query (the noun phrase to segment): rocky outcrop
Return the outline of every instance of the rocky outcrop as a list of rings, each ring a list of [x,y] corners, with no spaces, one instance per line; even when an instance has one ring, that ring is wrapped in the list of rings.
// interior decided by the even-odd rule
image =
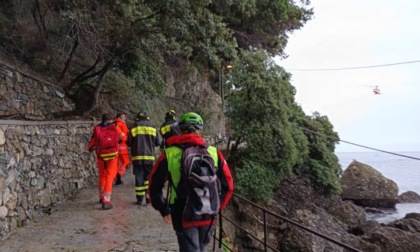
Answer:
[[[380,251],[387,252],[418,252],[420,247],[420,233],[407,232],[407,231],[391,226],[386,225],[382,226],[377,224],[376,228],[371,229],[371,230],[360,237],[364,240],[379,247],[380,247]]]
[[[203,76],[198,70],[190,66],[185,66],[181,67],[176,67],[168,68],[165,72],[165,78],[167,85],[165,101],[167,106],[173,108],[177,111],[187,112],[188,110],[195,111],[201,115],[205,121],[205,134],[213,136],[218,133],[224,134],[225,125],[224,114],[221,108],[221,97],[212,88],[207,76]]]
[[[411,191],[407,191],[398,196],[398,202],[401,203],[420,203],[420,195],[419,195],[415,192]]]
[[[387,224],[387,226],[394,227],[402,230],[411,232],[416,233],[420,233],[420,213],[409,213],[411,214],[407,214],[403,219],[399,220],[397,220]]]
[[[304,226],[319,234],[324,235],[346,245],[361,251],[378,252],[392,252],[396,251],[405,252],[417,252],[420,247],[420,236],[418,222],[420,218],[420,214],[409,214],[402,220],[389,224],[380,224],[375,221],[367,221],[364,209],[349,201],[344,201],[339,197],[325,198],[321,193],[314,189],[308,179],[304,177],[290,177],[283,180],[282,184],[276,192],[274,200],[269,204],[268,209],[283,217],[283,219],[268,216],[269,245],[281,251],[300,251],[304,252],[337,251],[350,251],[341,246],[309,232],[284,219],[288,219]],[[240,216],[240,220],[236,219],[241,225],[248,225],[247,230],[260,239],[264,241],[262,224],[263,217],[261,211],[249,205],[242,204],[234,209],[236,216]],[[240,231],[236,231],[236,244],[240,251],[258,251],[263,249],[262,245],[250,236]]]
[[[350,200],[359,206],[370,207],[374,207],[393,208],[398,201],[398,188],[395,182],[385,177],[379,172],[370,166],[354,160],[344,171],[340,181],[343,189],[341,196],[343,200]]]

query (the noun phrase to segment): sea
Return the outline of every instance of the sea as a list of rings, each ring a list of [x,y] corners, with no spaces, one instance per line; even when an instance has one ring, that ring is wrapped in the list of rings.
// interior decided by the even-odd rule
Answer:
[[[393,180],[398,185],[399,191],[399,195],[407,191],[413,191],[420,195],[420,152],[392,152],[393,154],[377,151],[379,152],[342,152],[336,153],[343,171],[347,168],[350,163],[354,160],[364,163],[374,168],[387,178]],[[388,223],[403,218],[408,213],[420,213],[420,203],[402,203],[400,204],[396,204],[396,207],[392,209],[380,209],[386,213],[384,214],[367,214],[367,220],[374,220],[381,223]],[[396,154],[402,155],[403,156],[394,155]]]

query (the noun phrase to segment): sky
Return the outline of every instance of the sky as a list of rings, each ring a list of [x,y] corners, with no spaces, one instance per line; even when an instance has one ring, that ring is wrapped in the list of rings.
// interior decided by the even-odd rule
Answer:
[[[285,53],[289,56],[285,59],[275,58],[276,63],[292,74],[291,83],[297,89],[296,100],[302,107],[306,114],[311,115],[314,111],[327,116],[342,140],[353,143],[381,150],[400,153],[410,151],[420,151],[420,89],[420,4],[420,0],[402,0],[398,1],[384,0],[311,0],[311,6],[314,10],[314,16],[300,29],[290,34]],[[342,142],[336,146],[336,152],[362,152],[371,150]],[[300,71],[314,69],[330,69],[375,66],[405,62],[418,61],[418,63],[404,64],[382,67],[372,67],[347,70],[315,71]],[[373,89],[377,85],[381,91],[381,95],[373,95]]]

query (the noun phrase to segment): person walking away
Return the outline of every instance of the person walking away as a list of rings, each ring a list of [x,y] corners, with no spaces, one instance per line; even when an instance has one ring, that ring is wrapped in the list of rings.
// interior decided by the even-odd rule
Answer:
[[[107,210],[112,209],[111,199],[113,182],[117,172],[117,168],[119,147],[119,138],[127,140],[123,133],[113,122],[112,117],[108,114],[103,114],[101,123],[94,127],[91,140],[88,145],[89,152],[93,152],[95,150],[97,159],[97,163],[99,174],[98,184],[99,194],[99,202],[102,203],[102,209]]]
[[[171,125],[177,122],[176,117],[176,112],[173,110],[171,109],[167,111],[165,115],[165,119],[160,128],[160,132],[163,139],[161,145],[161,150],[165,150],[166,146],[167,146],[166,141],[168,138],[176,134],[171,130]]]
[[[153,167],[149,177],[149,193],[152,206],[159,211],[166,223],[172,223],[179,245],[179,251],[188,252],[205,251],[215,230],[216,216],[220,210],[224,209],[230,200],[233,190],[233,179],[228,166],[220,150],[212,146],[208,146],[202,137],[203,127],[203,121],[199,114],[189,112],[181,116],[179,120],[179,129],[182,134],[170,137],[167,141],[169,146],[161,155]],[[164,196],[163,188],[166,180],[169,180],[168,190]],[[197,183],[202,183],[207,180],[207,186],[198,187]],[[194,204],[195,200],[199,201],[198,208]],[[193,159],[200,166],[195,166]],[[201,160],[208,160],[205,162],[198,162]],[[215,173],[217,180],[213,179]],[[197,154],[201,158],[195,158]]]
[[[148,189],[148,183],[149,185],[148,177],[155,160],[155,154],[154,152],[155,146],[160,146],[162,138],[158,130],[150,121],[150,116],[145,112],[137,114],[133,127],[131,128],[127,143],[131,148],[131,159],[133,166],[133,172],[135,176],[135,189],[137,204],[141,205]],[[150,203],[147,195],[146,200],[146,204]]]
[[[118,169],[115,182],[115,185],[119,185],[123,183],[122,178],[125,172],[127,167],[130,163],[130,160],[128,148],[126,140],[127,140],[129,132],[129,130],[126,123],[126,114],[122,112],[118,112],[116,117],[115,122],[118,128],[120,128],[123,133],[126,137],[125,136],[125,140],[121,140],[119,144],[120,145],[120,149],[118,157],[119,160],[118,165]]]

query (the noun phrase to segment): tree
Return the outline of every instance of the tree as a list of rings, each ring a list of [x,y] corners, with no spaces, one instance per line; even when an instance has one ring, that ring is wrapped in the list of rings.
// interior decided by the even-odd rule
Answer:
[[[307,138],[309,143],[309,152],[304,164],[296,170],[302,174],[307,174],[311,179],[311,181],[327,195],[336,195],[341,193],[341,185],[339,184],[339,180],[342,170],[337,157],[334,153],[335,145],[339,143],[339,135],[333,130],[333,126],[329,121],[327,116],[323,116],[316,112],[311,116],[307,116],[306,120],[300,125]]]
[[[82,94],[88,97],[80,101],[76,113],[90,114],[96,106],[100,93],[107,89],[116,90],[115,83],[107,83],[107,76],[113,72],[122,72],[134,80],[135,88],[153,96],[164,91],[163,70],[167,58],[180,57],[206,67],[218,64],[225,57],[234,58],[236,44],[232,35],[218,16],[207,10],[208,1],[173,1],[159,0],[153,1],[131,0],[116,1],[82,0],[34,0],[23,8],[13,2],[8,3],[14,7],[8,15],[12,20],[18,14],[25,17],[32,17],[32,24],[30,18],[25,21],[38,31],[39,38],[38,43],[43,45],[31,48],[31,54],[42,54],[49,59],[47,69],[55,69],[52,74],[65,88],[68,94],[75,99]],[[28,31],[27,26],[14,25],[20,30]],[[8,37],[9,42],[16,41],[15,37]],[[18,46],[24,52],[26,48]]]
[[[275,64],[263,51],[251,52],[242,50],[240,60],[236,63],[230,80],[231,92],[228,98],[228,115],[232,125],[234,144],[230,152],[230,160],[234,167],[237,177],[237,189],[248,196],[263,197],[270,197],[273,190],[285,175],[290,173],[299,160],[299,153],[297,147],[297,143],[292,135],[293,127],[289,120],[291,113],[289,106],[294,103],[294,89],[289,82],[289,74]],[[253,181],[252,176],[254,176],[253,170],[259,171],[258,181],[249,186],[248,181]],[[268,187],[272,190],[260,191]]]
[[[263,49],[272,56],[278,56],[283,55],[288,38],[288,33],[301,28],[311,17],[313,13],[311,9],[305,7],[310,4],[308,0],[301,0],[299,7],[294,1],[284,0],[261,0],[257,1],[253,0],[214,0],[210,6],[211,10],[222,17],[224,22],[233,32],[239,47],[246,50]]]
[[[327,117],[315,114],[311,117],[305,115],[300,106],[294,101],[295,89],[290,83],[290,75],[277,65],[262,51],[251,52],[242,50],[227,83],[228,94],[227,101],[228,109],[227,114],[231,122],[232,131],[230,137],[234,140],[229,152],[228,159],[236,175],[236,187],[240,193],[247,197],[263,200],[270,199],[273,191],[281,182],[285,175],[293,173],[307,175],[315,185],[329,195],[340,193],[340,187],[338,182],[341,169],[337,158],[334,153],[334,147],[338,140],[338,136]]]

